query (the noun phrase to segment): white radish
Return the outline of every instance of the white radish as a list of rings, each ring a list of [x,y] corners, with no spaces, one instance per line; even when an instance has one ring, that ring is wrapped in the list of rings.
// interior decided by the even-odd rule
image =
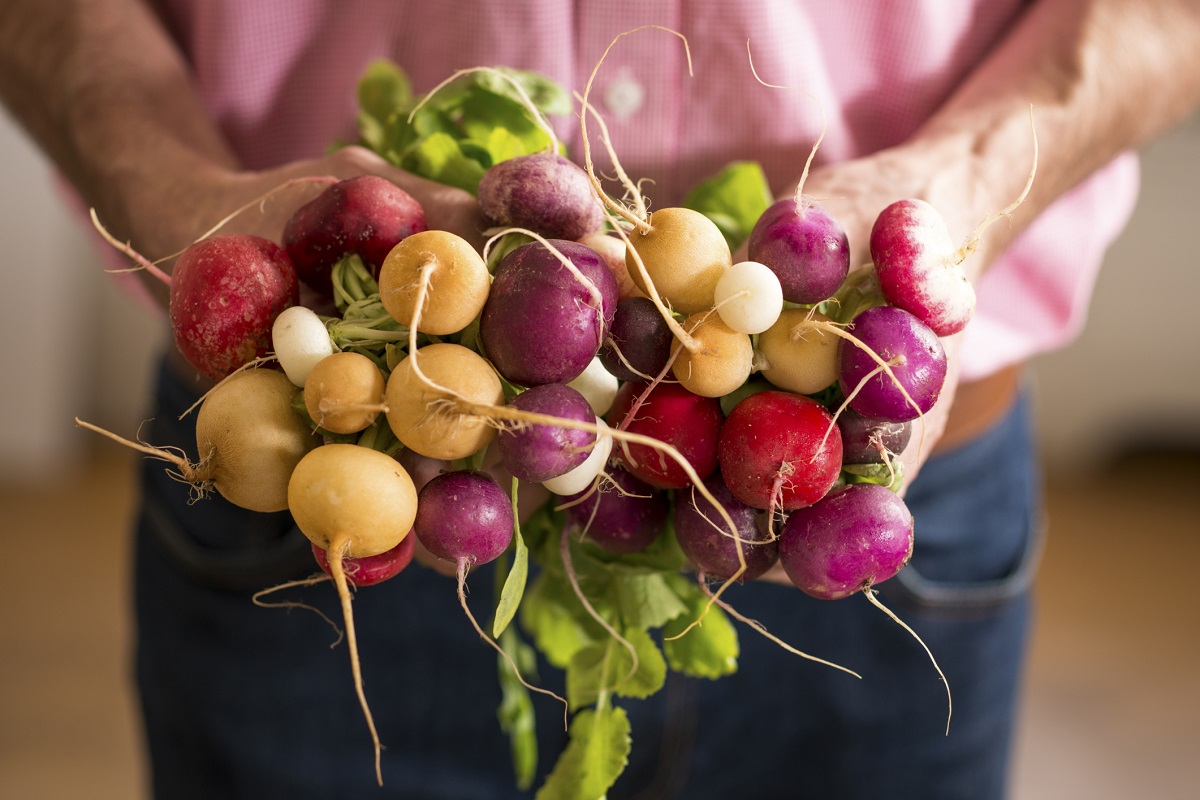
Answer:
[[[288,378],[294,385],[303,388],[310,372],[317,363],[334,352],[334,347],[326,325],[315,312],[304,306],[296,305],[288,308],[279,314],[272,326],[272,343],[275,355]]]
[[[743,261],[732,265],[720,278],[715,287],[714,300],[719,316],[731,328],[744,334],[758,334],[770,328],[778,318],[783,308],[783,292],[778,276],[770,268],[756,261]]]

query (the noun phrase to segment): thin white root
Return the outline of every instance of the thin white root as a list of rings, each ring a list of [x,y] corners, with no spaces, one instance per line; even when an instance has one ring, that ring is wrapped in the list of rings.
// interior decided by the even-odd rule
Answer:
[[[117,241],[101,223],[95,208],[90,208],[89,212],[93,226],[105,241],[116,249],[130,258],[139,266],[133,270],[125,270],[121,272],[144,270],[168,287],[172,284],[172,277],[159,268],[156,263],[152,262],[132,248],[130,243]]]
[[[350,654],[352,674],[356,692],[370,733],[374,749],[375,769],[378,785],[382,786],[381,757],[382,747],[371,711],[365,696],[352,609],[352,597],[343,566],[343,560],[349,548],[349,540],[343,536],[332,540],[327,550],[330,573],[336,586],[344,618],[347,643]]]
[[[716,604],[729,615],[747,625],[764,637],[780,646],[787,651],[808,660],[825,665],[844,672],[857,678],[863,678],[859,673],[832,662],[810,655],[795,648],[768,631],[764,625],[758,621],[748,618],[737,611],[724,600],[715,600]],[[702,572],[697,576],[700,587],[709,597],[713,596]]]
[[[941,680],[945,684],[948,704],[948,709],[946,727],[946,735],[949,735],[950,720],[952,713],[952,699],[949,685],[945,676],[929,648],[914,630],[889,609],[877,598],[875,590],[868,585],[862,590],[870,602],[880,609],[905,630],[924,648]]]
[[[305,578],[289,581],[256,592],[251,598],[254,605],[264,608],[297,608],[310,611],[318,615],[333,629],[338,637],[330,644],[331,649],[335,647],[344,639],[344,633],[331,618],[318,608],[306,603],[294,601],[265,602],[261,599],[273,593],[291,588],[302,587],[314,585],[332,580],[330,574],[322,573]]]
[[[469,621],[480,637],[503,657],[512,669],[517,680],[528,690],[549,696],[561,702],[564,707],[564,731],[568,726],[569,707],[566,700],[552,691],[529,684],[522,676],[517,665],[511,656],[493,639],[485,633],[470,610],[466,598],[466,580],[469,564],[468,560],[460,557],[457,564],[458,599]]]
[[[1031,103],[1029,113],[1033,144],[1033,162],[1025,184],[1018,197],[1010,204],[1003,209],[993,213],[984,219],[974,232],[970,234],[956,253],[955,263],[960,263],[972,254],[978,247],[985,230],[1000,219],[1009,217],[1026,199],[1032,187],[1036,173],[1039,155],[1039,146],[1033,114],[1033,107]]]

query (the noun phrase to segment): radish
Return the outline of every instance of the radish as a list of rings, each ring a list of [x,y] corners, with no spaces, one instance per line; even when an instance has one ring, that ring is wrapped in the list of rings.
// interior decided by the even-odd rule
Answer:
[[[634,297],[645,297],[629,275],[627,261],[627,246],[620,236],[605,232],[588,234],[578,241],[600,254],[614,276],[618,289],[618,297],[621,301]]]
[[[554,494],[562,496],[578,494],[594,484],[608,462],[613,446],[613,435],[604,421],[598,417],[594,421],[596,441],[583,462],[561,475],[543,481],[543,486]]]
[[[441,474],[429,481],[420,491],[414,529],[423,546],[437,557],[469,566],[491,562],[507,549],[512,540],[514,529],[514,517],[510,498],[492,477],[483,472],[461,470]]]
[[[821,499],[834,485],[840,473],[841,459],[841,439],[830,412],[809,397],[773,390],[751,394],[735,406],[721,429],[719,441],[719,460],[725,483],[735,497],[753,507],[773,512],[777,509],[789,511],[811,505]]]
[[[833,333],[831,328],[821,326],[831,322],[827,317],[814,310],[796,309],[784,309],[773,325],[757,337],[757,349],[761,357],[759,365],[761,375],[777,388],[798,394],[816,394],[836,383],[839,373],[838,346],[842,339]]]
[[[293,305],[279,314],[272,325],[271,338],[273,352],[290,381],[301,389],[313,367],[322,359],[334,353],[334,346],[325,324],[315,312],[303,305]]]
[[[914,520],[904,501],[884,486],[865,483],[844,486],[813,506],[792,512],[783,526],[779,540],[779,560],[790,580],[805,593],[818,599],[835,600],[860,592],[917,640],[925,650],[946,687],[950,712],[952,704],[949,686],[932,653],[916,633],[878,600],[873,587],[892,577],[910,561],[914,540]]]
[[[630,236],[631,250],[627,256],[627,269],[636,286],[645,294],[661,296],[676,312],[689,314],[713,307],[717,283],[733,263],[727,241],[715,223],[699,212],[680,207],[666,207],[651,213]]]
[[[510,252],[495,270],[493,283],[480,319],[480,338],[488,357],[505,379],[525,387],[545,383],[565,383],[579,376],[596,356],[607,335],[617,303],[616,282],[600,255],[586,246],[563,240],[528,243]]]
[[[334,264],[349,254],[358,254],[376,275],[385,257],[396,244],[411,234],[428,229],[424,210],[413,197],[385,178],[372,175],[361,175],[331,184],[315,198],[295,211],[286,224],[283,234],[283,245],[294,264],[300,280],[326,297],[332,297],[331,272]]]
[[[895,422],[868,418],[849,408],[842,411],[837,420],[843,443],[843,465],[855,465],[884,463],[904,450],[910,440],[913,426],[911,421]]]
[[[895,422],[914,419],[930,411],[940,394],[947,372],[947,359],[944,347],[935,333],[912,314],[902,309],[889,306],[878,306],[863,311],[854,318],[853,329],[861,347],[845,339],[839,343],[839,383],[850,407],[867,417]],[[875,359],[882,359],[888,366],[888,372],[884,371]]]
[[[490,167],[479,182],[477,194],[481,212],[493,226],[527,228],[549,239],[577,240],[600,231],[604,225],[603,209],[594,195],[586,172],[572,161],[556,153],[535,153],[504,160]]]
[[[744,334],[759,334],[775,323],[783,309],[784,299],[780,282],[776,274],[766,266],[756,261],[742,261],[735,264],[722,275],[715,288],[714,296],[715,306],[723,321],[731,328]]]
[[[744,581],[757,579],[778,561],[778,546],[764,526],[760,527],[758,510],[738,500],[726,486],[720,474],[716,473],[705,480],[705,485],[714,498],[721,504],[737,526],[737,538],[730,534],[711,503],[693,488],[677,495],[673,518],[676,538],[689,563],[698,571],[708,576],[728,580],[738,573],[744,561],[745,567],[738,579]]]
[[[581,538],[592,542],[607,552],[619,554],[641,552],[660,536],[668,517],[670,504],[667,493],[650,486],[618,466],[608,473],[595,491],[572,495],[566,509],[569,530]]]
[[[287,308],[299,304],[299,286],[293,265],[283,249],[266,239],[246,234],[224,234],[203,239],[188,247],[177,260],[170,281],[169,315],[177,348],[192,366],[210,379],[220,380],[250,361],[266,356],[272,350],[271,331],[276,317]]]
[[[729,327],[720,315],[710,310],[690,315],[682,325],[698,346],[695,350],[688,349],[680,342],[672,343],[673,375],[686,389],[701,396],[718,398],[736,390],[746,382],[754,367],[754,351],[749,335]]]
[[[376,363],[366,356],[351,350],[332,354],[316,364],[308,376],[303,392],[307,413],[318,426],[331,433],[338,434],[357,433],[372,425],[384,408],[385,379]]]
[[[252,511],[276,512],[288,509],[288,485],[293,471],[302,458],[320,444],[305,420],[294,408],[299,391],[282,373],[271,370],[257,369],[237,373],[222,381],[205,396],[196,420],[196,442],[199,461],[194,464],[174,449],[158,448],[125,439],[76,418],[77,424],[113,439],[126,446],[172,464],[183,481],[192,485],[201,497],[214,487],[230,503]]]
[[[622,386],[609,414],[609,421],[621,430],[647,437],[674,447],[692,467],[701,481],[717,469],[718,437],[724,421],[719,400],[694,394],[678,384],[660,383],[652,385],[641,383],[629,383]],[[618,449],[617,460],[636,477],[656,488],[677,489],[690,485],[692,481],[680,464],[644,444],[624,444]]]
[[[611,407],[619,388],[619,380],[606,369],[599,358],[594,358],[581,374],[567,384],[585,397],[595,414],[599,416],[606,414]]]
[[[778,200],[764,212],[756,223],[747,241],[747,251],[750,259],[766,265],[778,278],[784,300],[801,305],[817,304],[835,293],[848,275],[850,266],[850,252],[847,234],[841,224],[827,211],[798,195]]]
[[[466,347],[450,343],[438,343],[421,348],[401,361],[388,377],[386,389],[387,420],[393,432],[404,445],[429,458],[452,460],[468,457],[484,449],[495,438],[496,430],[486,419],[465,416],[455,409],[455,403],[464,400],[491,407],[501,405],[504,400],[503,387],[494,370],[481,356]]]
[[[419,331],[435,335],[447,335],[460,331],[473,321],[482,309],[488,296],[490,277],[482,256],[464,239],[447,231],[431,230],[416,233],[403,240],[388,252],[379,270],[379,298],[388,314],[399,323],[411,327],[417,303],[421,303]]]
[[[380,759],[381,745],[363,689],[348,582],[343,559],[374,556],[395,548],[408,534],[414,523],[417,507],[417,493],[410,476],[396,460],[378,451],[357,445],[332,443],[315,448],[298,463],[288,485],[288,507],[298,527],[312,542],[326,551],[331,574],[337,588],[343,613],[355,687],[374,744],[377,781],[382,785]]]
[[[406,568],[411,562],[414,553],[416,537],[410,532],[394,548],[375,555],[356,558],[352,557],[343,557],[342,564],[347,582],[356,587],[364,587],[378,584],[390,579]],[[328,552],[313,542],[311,546],[316,562],[323,572],[332,576]]]
[[[634,297],[620,301],[616,307],[609,335],[599,353],[599,357],[607,369],[620,380],[630,382],[651,380],[663,370],[669,360],[673,338],[671,331],[651,300],[644,297]]]
[[[514,477],[524,481],[541,482],[561,476],[584,462],[596,441],[596,436],[588,431],[538,424],[528,425],[515,425],[502,430],[497,437],[497,444],[502,463]],[[517,396],[510,402],[510,407],[523,411],[592,423],[596,416],[587,400],[577,391],[563,384],[545,384],[528,389]]]

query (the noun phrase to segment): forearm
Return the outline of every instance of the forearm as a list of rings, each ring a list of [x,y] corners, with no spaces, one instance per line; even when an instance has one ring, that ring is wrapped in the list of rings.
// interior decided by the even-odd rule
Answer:
[[[1032,159],[1031,105],[1040,153],[1033,188],[1011,223],[992,226],[985,236],[986,250],[970,269],[977,273],[1045,208],[1121,152],[1140,146],[1184,119],[1200,102],[1200,2],[1182,0],[1147,3],[1125,0],[1041,0],[1033,5],[1019,24],[905,147],[937,154],[937,163],[962,165],[932,180],[928,190],[935,206],[959,205],[978,220],[1005,207],[1018,196],[1027,178]],[[971,230],[953,230],[959,236]]]
[[[60,170],[118,237],[129,238],[136,228],[132,223],[139,209],[173,207],[186,218],[191,186],[199,185],[207,174],[232,168],[237,162],[203,109],[184,60],[151,10],[136,0],[9,0],[0,21],[0,97]],[[176,247],[165,240],[135,242],[151,255],[162,255]]]

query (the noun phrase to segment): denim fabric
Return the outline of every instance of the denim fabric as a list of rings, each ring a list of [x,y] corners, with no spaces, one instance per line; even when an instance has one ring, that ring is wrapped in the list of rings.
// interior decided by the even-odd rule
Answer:
[[[792,646],[860,672],[862,680],[794,656],[745,627],[739,627],[742,652],[738,674],[713,682],[672,677],[664,691],[647,701],[622,701],[632,719],[634,747],[630,765],[609,798],[890,798],[987,800],[1002,798],[1029,614],[1028,584],[1037,551],[1040,497],[1024,399],[1000,425],[965,447],[930,460],[907,496],[916,521],[916,550],[910,567],[879,587],[881,599],[920,634],[946,674],[955,704],[947,736],[945,688],[919,643],[862,596],[820,602],[786,587],[759,582],[730,589],[727,600]],[[160,461],[143,467],[144,495],[136,548],[137,670],[156,797],[174,800],[255,798],[516,798],[507,744],[494,715],[500,700],[494,653],[479,639],[461,612],[453,581],[415,566],[395,580],[356,592],[354,606],[365,688],[384,746],[384,788],[375,785],[370,739],[350,678],[348,650],[322,618],[308,609],[259,608],[250,601],[254,591],[315,572],[308,546],[285,515],[251,514],[212,497],[190,504],[187,488],[167,476]],[[164,369],[151,442],[191,444],[191,422],[176,418],[194,400]],[[538,696],[541,772],[544,776],[565,743],[560,705]],[[331,585],[285,592],[287,600],[300,599],[341,622]],[[495,589],[486,566],[469,575],[470,605],[483,618]],[[546,668],[537,682],[561,691],[561,676]]]

